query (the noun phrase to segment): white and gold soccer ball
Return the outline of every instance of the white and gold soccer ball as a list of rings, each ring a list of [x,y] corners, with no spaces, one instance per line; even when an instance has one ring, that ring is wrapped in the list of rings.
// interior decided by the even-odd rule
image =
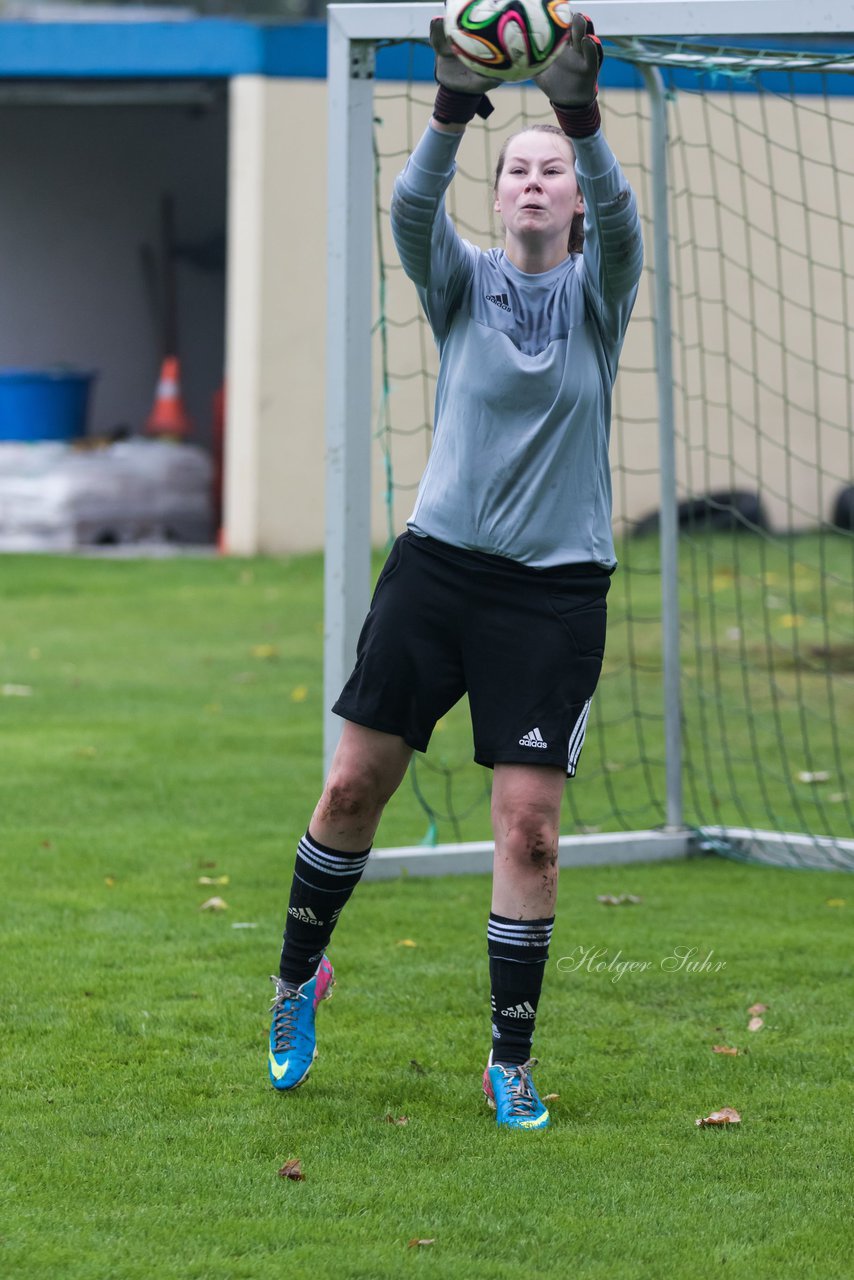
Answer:
[[[572,14],[567,0],[446,0],[444,18],[445,32],[457,57],[473,71],[500,81],[524,81],[544,70],[555,60],[569,35]]]

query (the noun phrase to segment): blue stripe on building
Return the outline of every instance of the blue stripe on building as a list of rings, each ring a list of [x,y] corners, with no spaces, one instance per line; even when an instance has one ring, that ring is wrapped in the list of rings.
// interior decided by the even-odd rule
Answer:
[[[0,79],[222,79],[242,74],[315,79],[326,78],[326,25],[319,22],[276,24],[225,19],[136,23],[0,23]],[[376,79],[433,82],[433,58],[426,44],[403,42],[378,49]],[[761,86],[777,92],[854,94],[854,73],[819,75],[814,73],[762,72]],[[684,70],[664,73],[672,89],[753,92],[759,82],[755,76],[698,73]],[[637,88],[643,84],[639,72],[610,51],[602,72],[602,87]],[[820,41],[806,37],[807,48],[839,54],[853,52],[851,40]],[[740,42],[745,48],[793,48],[792,43],[778,40]],[[697,42],[717,47],[723,40]]]

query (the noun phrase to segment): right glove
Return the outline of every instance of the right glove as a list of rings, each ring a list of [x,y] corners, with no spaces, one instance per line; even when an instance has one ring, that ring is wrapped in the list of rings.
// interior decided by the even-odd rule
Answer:
[[[430,24],[430,42],[435,54],[435,78],[439,86],[433,113],[435,119],[442,123],[454,123],[467,124],[476,115],[486,118],[494,110],[485,93],[496,84],[491,78],[479,75],[467,67],[453,52],[453,47],[446,34],[443,18],[433,18]]]
[[[597,100],[598,86],[598,75],[604,56],[601,43],[595,33],[592,21],[581,13],[575,13],[571,19],[570,35],[555,61],[544,71],[534,77],[535,82],[550,100],[563,132],[572,139],[591,136],[601,127],[600,114]]]
[[[598,90],[598,76],[604,56],[601,43],[595,32],[592,21],[580,12],[572,15],[569,38],[564,44],[557,58],[549,67],[534,78],[535,82],[554,105],[575,107],[587,106],[595,100]]]

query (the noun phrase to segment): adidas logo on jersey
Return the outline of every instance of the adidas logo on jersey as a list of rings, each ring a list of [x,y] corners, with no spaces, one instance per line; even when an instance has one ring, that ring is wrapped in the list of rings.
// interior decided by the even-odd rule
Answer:
[[[501,1011],[501,1016],[513,1018],[530,1019],[535,1017],[535,1010],[529,1002],[527,1001]]]
[[[544,741],[540,732],[539,728],[535,728],[518,740],[521,746],[543,749],[548,748],[548,743]]]
[[[485,295],[486,300],[490,302],[506,312],[510,312],[511,308],[509,304],[509,296],[505,293],[491,294]]]
[[[321,926],[324,922],[318,919],[310,907],[288,907],[288,913],[301,922],[316,926]]]

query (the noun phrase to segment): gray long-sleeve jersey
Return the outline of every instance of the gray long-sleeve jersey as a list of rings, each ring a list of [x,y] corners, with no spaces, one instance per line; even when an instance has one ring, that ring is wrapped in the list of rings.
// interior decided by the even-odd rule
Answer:
[[[425,534],[455,546],[500,555],[537,568],[583,562],[616,564],[611,528],[611,477],[608,457],[612,392],[620,350],[636,295],[644,253],[635,197],[602,134],[575,140],[577,178],[585,200],[585,249],[543,274],[526,274],[515,267],[500,248],[484,252],[459,237],[444,208],[444,194],[455,172],[454,158],[461,137],[428,127],[394,186],[391,213],[393,234],[406,274],[413,280],[440,352],[432,448],[408,525],[417,534]]]

